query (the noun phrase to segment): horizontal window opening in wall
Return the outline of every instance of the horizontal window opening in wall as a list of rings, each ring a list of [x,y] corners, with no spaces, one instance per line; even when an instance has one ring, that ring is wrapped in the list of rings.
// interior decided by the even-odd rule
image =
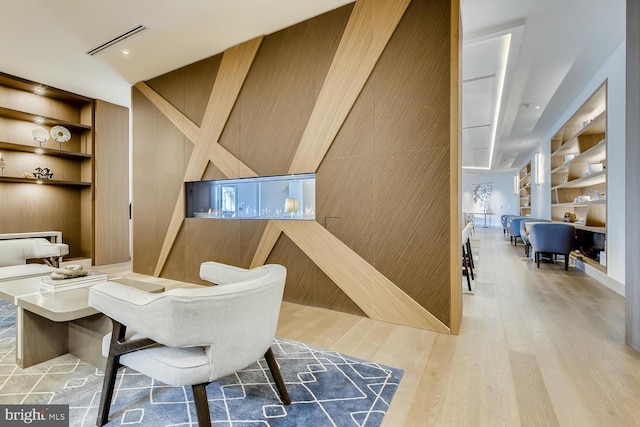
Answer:
[[[242,219],[315,220],[315,173],[231,179],[185,182],[186,208],[186,218]]]

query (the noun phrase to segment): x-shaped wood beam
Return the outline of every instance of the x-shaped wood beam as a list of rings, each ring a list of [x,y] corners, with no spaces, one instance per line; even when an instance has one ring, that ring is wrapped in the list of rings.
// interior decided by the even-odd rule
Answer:
[[[288,173],[303,173],[317,170],[349,113],[411,0],[360,0],[356,3]],[[407,295],[372,266],[315,221],[295,224],[291,221],[268,221],[251,266],[263,265],[283,231],[308,256],[371,318],[449,333],[449,328]],[[195,146],[185,173],[184,182],[202,179],[209,160],[228,177],[245,177],[258,175],[221,146],[218,142],[262,39],[258,38],[228,50],[224,54],[200,128],[143,83],[135,85]],[[154,274],[159,277],[184,219],[184,187],[182,187],[175,206]]]

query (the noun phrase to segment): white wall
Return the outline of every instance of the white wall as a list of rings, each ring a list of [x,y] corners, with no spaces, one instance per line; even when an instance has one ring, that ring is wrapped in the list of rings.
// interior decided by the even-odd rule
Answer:
[[[550,151],[550,140],[553,135],[583,104],[604,81],[608,81],[607,114],[608,125],[607,134],[607,276],[624,286],[625,280],[625,157],[625,51],[626,47],[624,41],[608,59],[577,98],[572,103],[568,110],[555,123],[550,134],[546,136],[535,151],[542,150],[546,173],[543,183],[539,186],[534,185],[532,189],[532,215],[549,219],[551,215],[550,184],[550,171],[549,167]],[[619,289],[614,289],[621,293]]]
[[[491,184],[493,188],[490,200],[491,220],[487,216],[487,225],[491,224],[492,227],[501,227],[500,218],[501,214],[519,214],[519,195],[514,194],[513,187],[513,177],[519,172],[515,171],[496,173],[486,173],[464,170],[463,168],[462,175],[462,197],[461,204],[463,212],[482,212],[481,208],[473,201],[473,190],[476,184]]]

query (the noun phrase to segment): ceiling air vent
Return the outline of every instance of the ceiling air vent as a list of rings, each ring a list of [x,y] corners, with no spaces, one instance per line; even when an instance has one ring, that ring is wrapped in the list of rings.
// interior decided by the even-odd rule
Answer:
[[[112,39],[107,41],[92,49],[86,52],[89,55],[94,55],[138,33],[148,28],[140,24],[117,36]]]

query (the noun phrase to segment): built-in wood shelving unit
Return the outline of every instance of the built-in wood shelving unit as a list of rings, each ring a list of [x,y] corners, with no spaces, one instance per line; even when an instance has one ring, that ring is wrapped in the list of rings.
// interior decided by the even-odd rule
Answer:
[[[577,234],[577,247],[583,250],[573,255],[577,258],[583,258],[586,263],[606,272],[606,268],[599,260],[601,251],[605,251],[607,212],[607,139],[607,113],[606,98],[607,88],[605,82],[551,139],[551,201],[552,221],[564,221],[571,218]]]

